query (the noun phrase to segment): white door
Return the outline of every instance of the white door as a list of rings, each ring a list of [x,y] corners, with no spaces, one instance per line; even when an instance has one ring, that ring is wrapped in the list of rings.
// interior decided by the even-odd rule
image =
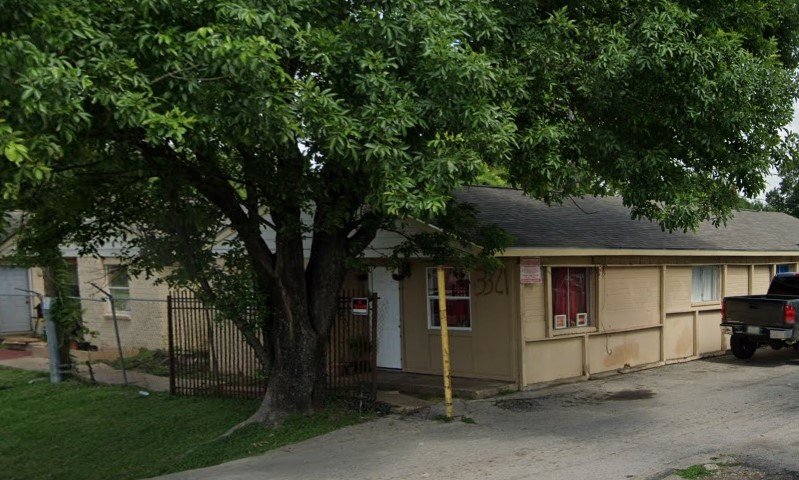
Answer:
[[[378,294],[377,325],[377,366],[383,368],[401,369],[401,334],[400,311],[400,297],[399,282],[393,279],[390,271],[382,267],[375,267],[371,273],[371,291]]]
[[[29,299],[21,289],[28,289],[28,271],[22,268],[6,267],[0,267],[0,333],[23,332],[31,331],[31,311]]]

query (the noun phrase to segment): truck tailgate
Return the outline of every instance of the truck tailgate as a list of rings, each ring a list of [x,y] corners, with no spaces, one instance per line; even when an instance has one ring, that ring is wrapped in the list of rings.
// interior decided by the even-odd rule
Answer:
[[[785,299],[770,298],[763,296],[729,297],[725,299],[726,307],[726,321],[732,323],[740,323],[751,325],[774,327],[785,327],[783,310],[786,303]]]

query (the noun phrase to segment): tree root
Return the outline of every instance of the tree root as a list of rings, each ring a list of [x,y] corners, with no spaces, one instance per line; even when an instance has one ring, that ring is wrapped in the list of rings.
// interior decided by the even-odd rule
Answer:
[[[264,422],[259,420],[256,415],[252,415],[247,419],[229,428],[229,429],[217,438],[220,439],[226,438],[245,427],[255,424],[263,424]]]
[[[265,399],[254,414],[243,421],[235,425],[222,434],[219,438],[224,438],[228,437],[239,430],[250,425],[258,424],[267,427],[276,427],[281,425],[288,414],[276,412],[271,408],[269,400]]]

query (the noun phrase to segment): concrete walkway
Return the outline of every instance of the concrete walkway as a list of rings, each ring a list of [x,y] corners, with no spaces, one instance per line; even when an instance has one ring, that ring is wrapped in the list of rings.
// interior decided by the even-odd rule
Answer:
[[[261,455],[199,470],[173,474],[162,479],[225,479],[229,480],[282,479],[513,479],[664,479],[678,469],[701,463],[732,461],[753,465],[772,476],[785,473],[784,478],[799,478],[799,353],[792,350],[773,352],[760,349],[753,359],[745,362],[726,357],[698,361],[614,377],[485,400],[457,401],[457,411],[475,421],[476,425],[458,421],[447,423],[434,420],[441,406],[410,416],[393,416],[338,431]]]
[[[442,397],[444,395],[441,376],[410,373],[388,370],[377,370],[377,383],[379,390],[396,391],[412,395],[417,394]],[[514,388],[512,382],[508,382],[493,380],[452,377],[452,387],[454,396],[469,399],[481,399],[491,397]]]
[[[164,392],[169,390],[169,378],[133,371],[127,371],[128,383],[152,391]],[[33,357],[29,355],[15,358],[0,360],[0,366],[25,370],[47,372],[49,371],[49,362],[48,358]],[[114,369],[106,363],[92,363],[92,371],[96,382],[104,384],[117,385],[125,384],[121,370]],[[85,380],[91,380],[92,376],[86,363],[78,363],[78,375]]]

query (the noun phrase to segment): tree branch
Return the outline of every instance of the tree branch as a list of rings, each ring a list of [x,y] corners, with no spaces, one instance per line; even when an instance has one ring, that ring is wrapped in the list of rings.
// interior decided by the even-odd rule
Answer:
[[[275,269],[275,256],[263,240],[260,233],[260,222],[253,222],[242,207],[237,193],[227,180],[221,179],[222,175],[216,175],[213,160],[206,155],[201,153],[197,154],[198,163],[204,166],[207,170],[211,170],[211,175],[195,167],[188,165],[168,146],[153,146],[144,142],[140,142],[139,147],[143,154],[145,160],[153,167],[167,176],[171,174],[195,188],[207,199],[221,210],[231,223],[231,227],[236,231],[250,254],[256,273],[263,271],[274,279],[278,278]],[[161,159],[168,159],[166,165]]]

